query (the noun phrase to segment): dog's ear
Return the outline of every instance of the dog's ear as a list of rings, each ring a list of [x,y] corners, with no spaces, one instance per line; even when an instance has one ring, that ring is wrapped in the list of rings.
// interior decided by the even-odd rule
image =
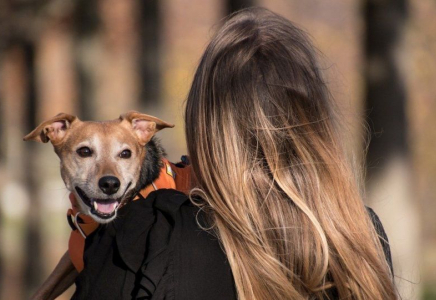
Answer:
[[[52,144],[56,144],[60,143],[65,136],[67,131],[71,126],[75,122],[79,120],[76,116],[71,115],[63,113],[60,113],[53,118],[42,123],[38,126],[31,132],[22,139],[25,141],[31,140],[44,143],[51,141]]]
[[[147,144],[156,132],[165,128],[173,128],[174,125],[166,122],[155,117],[134,111],[130,111],[120,116],[120,120],[128,122],[130,124],[130,128],[134,131],[141,145]]]

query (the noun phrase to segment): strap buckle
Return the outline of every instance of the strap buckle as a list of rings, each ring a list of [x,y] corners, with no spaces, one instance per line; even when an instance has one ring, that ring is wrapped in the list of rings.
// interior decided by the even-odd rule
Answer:
[[[79,233],[83,236],[84,240],[87,237],[80,225],[79,222],[79,215],[82,213],[78,212],[74,215],[72,213],[70,214],[69,214],[67,219],[70,226],[73,230],[75,230],[77,229]]]

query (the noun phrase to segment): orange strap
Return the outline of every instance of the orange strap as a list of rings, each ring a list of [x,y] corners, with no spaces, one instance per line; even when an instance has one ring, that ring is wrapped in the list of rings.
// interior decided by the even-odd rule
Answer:
[[[68,220],[76,229],[72,230],[69,241],[68,250],[71,260],[77,271],[81,272],[84,267],[83,257],[85,242],[85,237],[90,234],[99,227],[99,224],[93,220],[90,216],[79,213],[79,205],[72,192],[69,196],[72,206],[67,213]],[[162,159],[163,163],[159,177],[150,185],[140,191],[141,195],[145,198],[153,191],[159,189],[176,189],[184,193],[188,193],[191,186],[191,167],[184,163],[174,164],[165,159]],[[139,197],[135,197],[134,201],[140,198]]]

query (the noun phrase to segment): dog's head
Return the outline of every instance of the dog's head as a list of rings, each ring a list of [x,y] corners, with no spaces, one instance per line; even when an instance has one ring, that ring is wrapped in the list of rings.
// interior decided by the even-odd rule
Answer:
[[[135,189],[140,176],[141,167],[147,151],[145,146],[158,130],[174,126],[155,117],[132,111],[122,115],[117,120],[98,122],[79,121],[78,117],[62,113],[42,123],[30,133],[24,137],[24,141],[31,140],[46,143],[50,141],[60,159],[61,167],[61,176],[67,188],[73,192],[78,200],[82,213],[92,216],[98,223],[108,223],[116,217],[117,208],[130,196]]]

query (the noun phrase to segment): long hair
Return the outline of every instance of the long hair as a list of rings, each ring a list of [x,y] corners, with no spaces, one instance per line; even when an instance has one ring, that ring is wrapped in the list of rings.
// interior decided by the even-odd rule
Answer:
[[[198,187],[192,191],[203,199],[199,204],[208,211],[214,229],[222,244],[231,266],[239,298],[243,300],[272,299],[326,299],[332,295],[350,299],[395,299],[396,295],[390,272],[377,235],[364,207],[357,182],[341,146],[331,97],[321,76],[312,45],[304,33],[287,20],[264,9],[248,9],[235,14],[228,19],[212,39],[200,61],[187,100],[185,119],[187,145]]]

